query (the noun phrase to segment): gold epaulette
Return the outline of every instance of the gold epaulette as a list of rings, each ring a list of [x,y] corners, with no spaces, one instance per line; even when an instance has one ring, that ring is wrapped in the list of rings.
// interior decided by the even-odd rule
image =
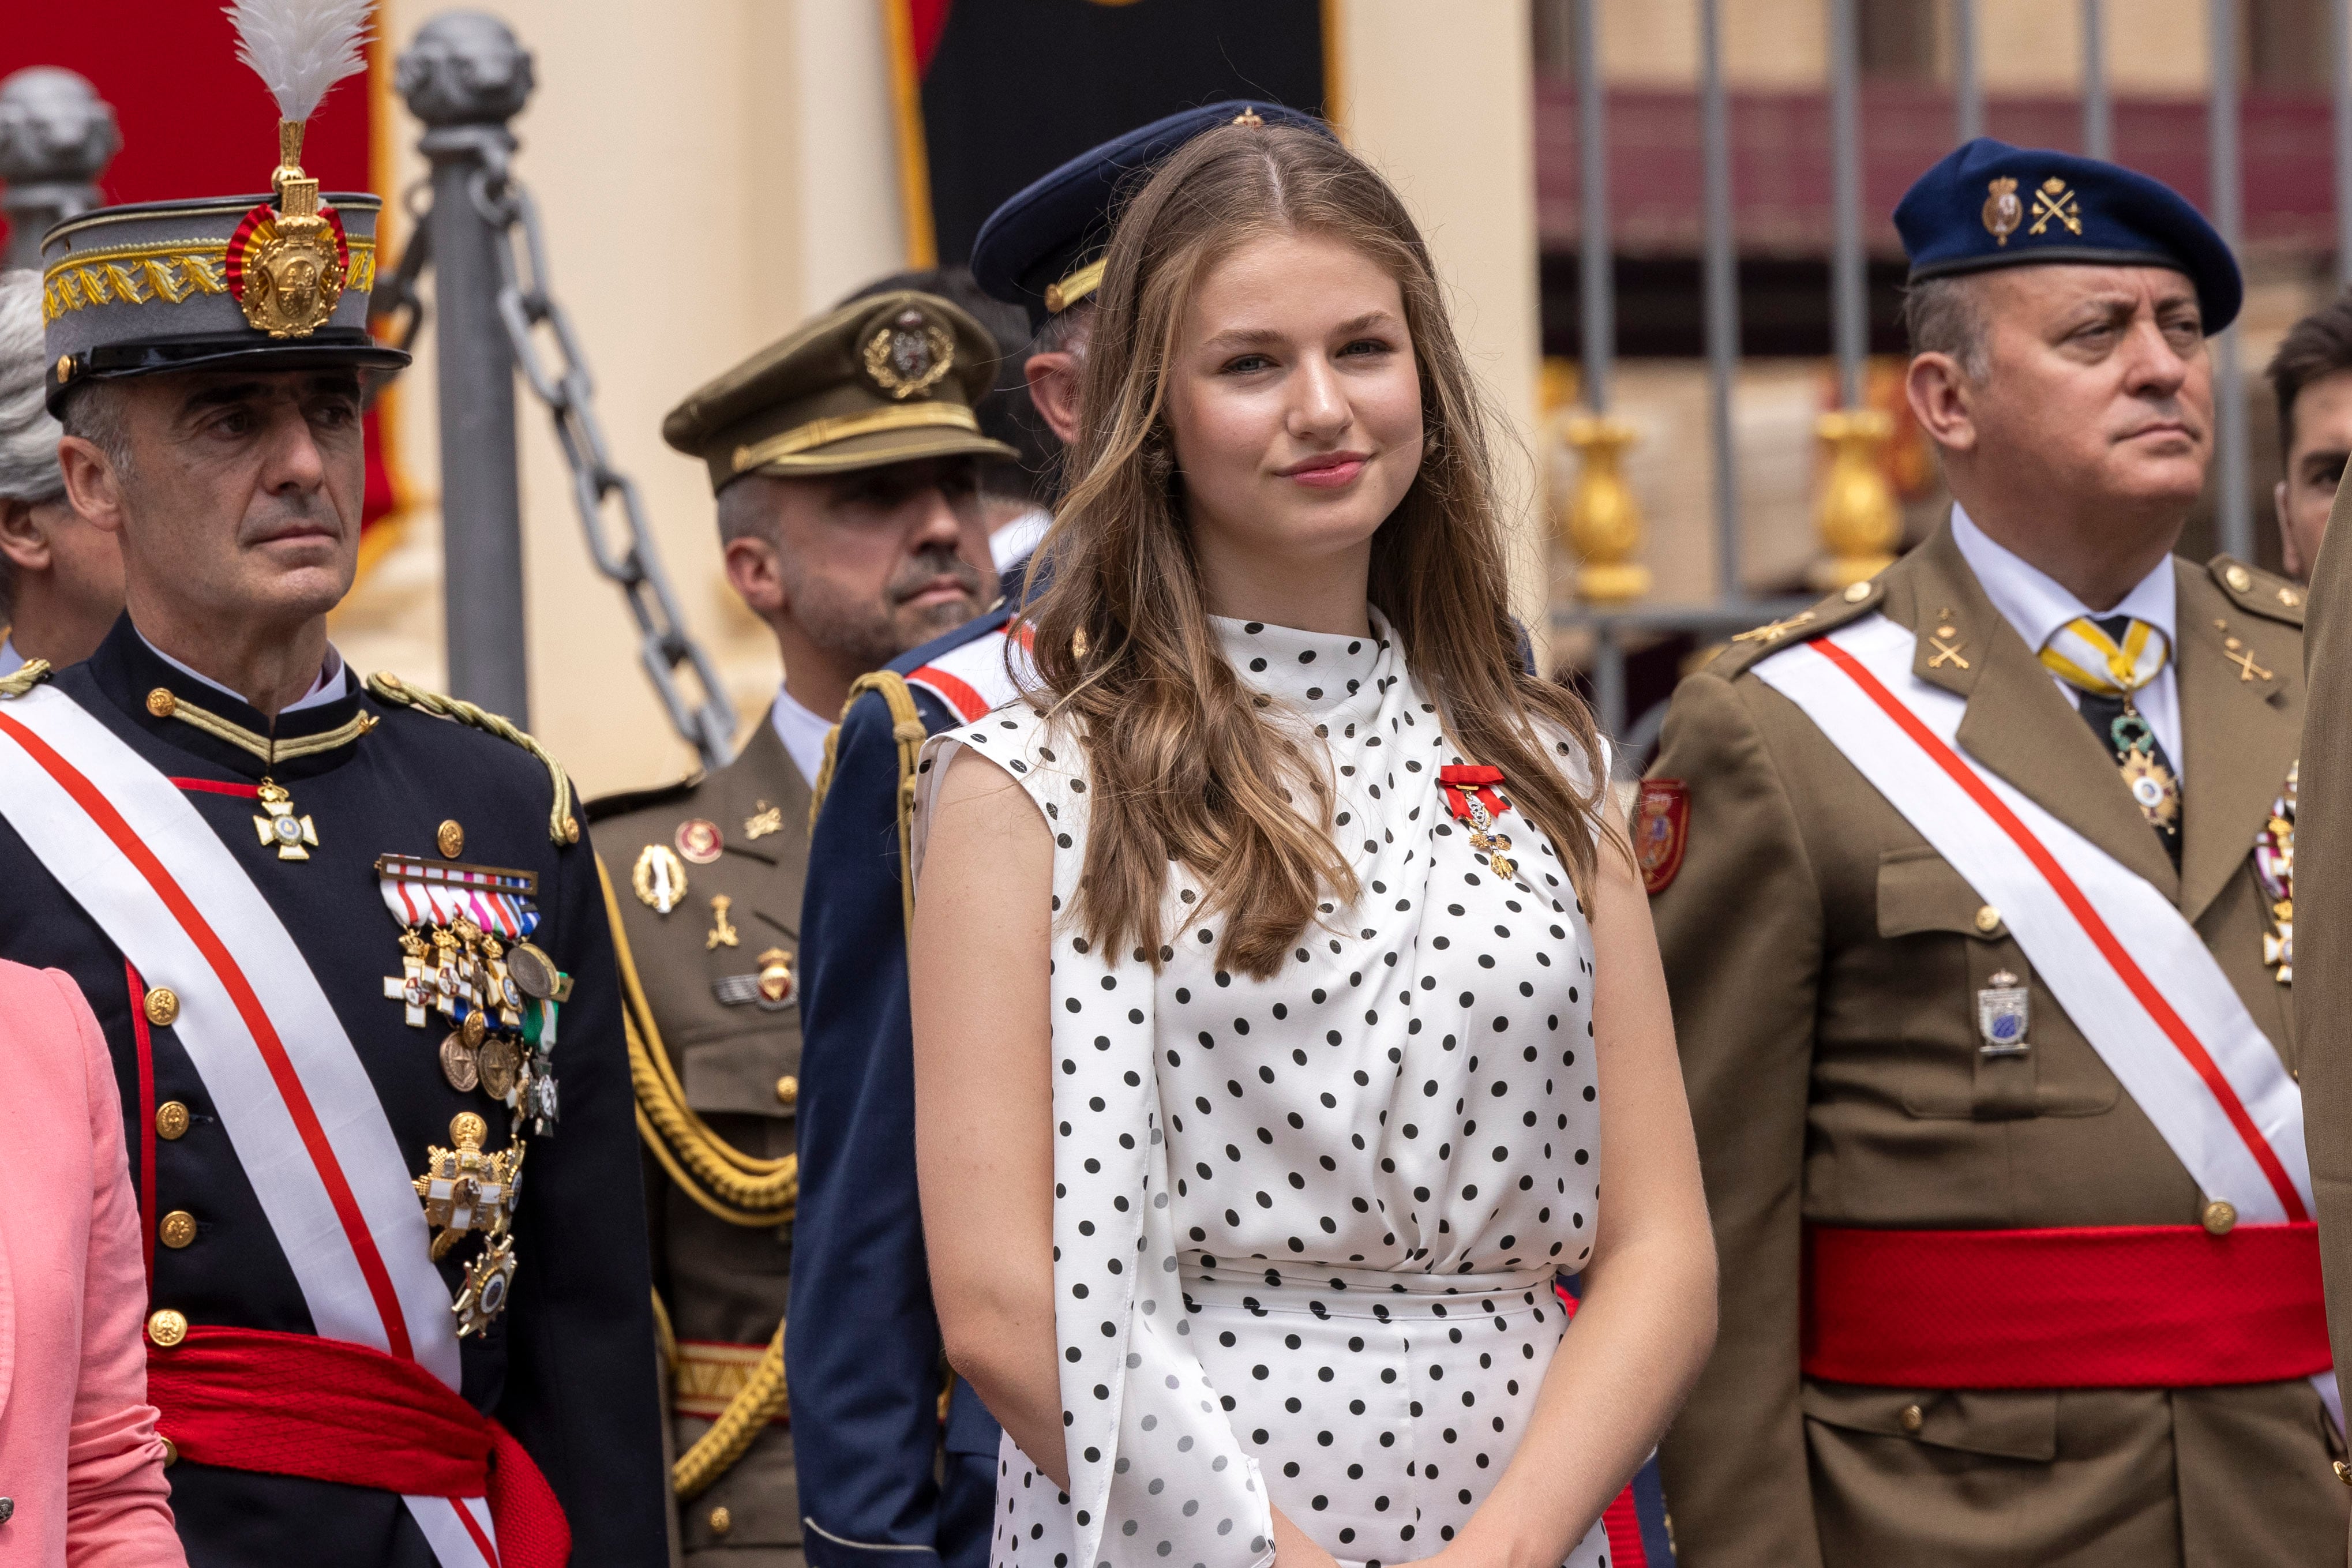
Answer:
[[[577,843],[582,834],[573,808],[573,790],[565,770],[530,735],[499,715],[489,713],[472,703],[410,685],[390,671],[380,671],[367,678],[367,689],[381,701],[411,708],[476,728],[520,746],[541,763],[551,775],[554,792],[550,816],[550,837],[560,847]]]
[[[914,909],[913,884],[909,874],[912,819],[919,754],[929,735],[905,678],[885,669],[861,676],[854,682],[843,710],[843,723],[861,696],[869,691],[880,693],[891,716],[898,760],[898,777],[896,804],[900,856],[900,885],[903,925],[910,934]],[[838,721],[827,734],[821,770],[811,793],[810,826],[812,834],[832,782],[842,724]]]
[[[0,677],[0,699],[13,699],[23,695],[51,677],[53,672],[48,661],[37,658],[28,660],[17,669],[5,677]]]

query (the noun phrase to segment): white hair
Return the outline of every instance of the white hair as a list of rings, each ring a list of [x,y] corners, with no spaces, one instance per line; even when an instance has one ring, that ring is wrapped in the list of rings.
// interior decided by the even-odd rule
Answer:
[[[32,270],[0,271],[0,499],[37,502],[53,500],[65,491],[57,452],[62,428],[45,407],[47,359],[45,351],[40,275]]]

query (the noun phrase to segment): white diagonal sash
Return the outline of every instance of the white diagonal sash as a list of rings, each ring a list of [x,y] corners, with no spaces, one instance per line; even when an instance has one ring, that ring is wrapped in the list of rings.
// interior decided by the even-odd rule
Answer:
[[[2312,1198],[2299,1089],[2197,931],[2159,890],[2005,781],[1963,756],[1954,741],[1966,702],[1913,675],[1914,635],[1876,615],[1758,662],[1756,675],[1801,707],[1828,739],[2001,917],[2067,1015],[2147,1114],[2208,1198],[2224,1198],[2256,1224],[2308,1220]]]
[[[1024,638],[1009,652],[1013,668],[1008,670],[1008,636],[1002,629],[950,650],[907,675],[907,682],[934,694],[967,724],[1019,698],[1021,689],[1013,671],[1026,671],[1030,663]]]
[[[300,951],[245,870],[171,782],[63,692],[47,685],[0,705],[0,816],[124,953],[150,986],[169,986],[181,1000],[174,1035],[201,1077],[320,1335],[414,1360],[455,1391],[462,1374],[448,1292],[429,1258],[429,1232],[396,1138],[355,1049]],[[458,1499],[407,1497],[411,1511],[444,1568],[473,1568],[496,1559],[486,1508],[471,1510],[478,1530],[466,1529]]]

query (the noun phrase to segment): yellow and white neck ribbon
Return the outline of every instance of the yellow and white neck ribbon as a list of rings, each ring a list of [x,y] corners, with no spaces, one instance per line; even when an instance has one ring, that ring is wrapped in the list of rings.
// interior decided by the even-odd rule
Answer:
[[[2120,643],[2088,617],[2077,617],[2053,634],[2039,654],[2040,661],[2057,677],[2080,689],[2112,698],[2123,698],[2147,685],[2161,672],[2169,657],[2169,638],[2159,627],[2137,619],[2130,619]]]

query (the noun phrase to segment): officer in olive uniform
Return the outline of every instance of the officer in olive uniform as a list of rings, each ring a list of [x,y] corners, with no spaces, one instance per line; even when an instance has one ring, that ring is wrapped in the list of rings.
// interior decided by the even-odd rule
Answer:
[[[782,1360],[798,1174],[794,1131],[801,1055],[799,931],[813,789],[824,774],[826,732],[857,675],[976,613],[996,593],[975,482],[976,462],[1011,453],[979,432],[972,405],[992,386],[997,350],[982,327],[946,300],[905,290],[852,300],[699,389],[667,418],[665,439],[709,466],[732,584],[777,635],[786,670],[783,687],[735,759],[705,777],[595,802],[588,808],[606,859],[650,1175],[655,1286],[667,1309],[676,1490],[688,1562],[797,1568],[803,1537]]]
[[[1906,558],[1795,616],[1748,633],[1678,689],[1633,824],[1656,920],[1723,1266],[1719,1344],[1663,1449],[1681,1559],[1693,1567],[2327,1563],[2344,1552],[2348,1493],[2330,1471],[2342,1453],[2304,1157],[2288,934],[2302,678],[2302,590],[2225,556],[2200,565],[2168,555],[2202,484],[2214,420],[2206,338],[2236,315],[2242,286],[2229,250],[2189,205],[2154,181],[2089,159],[1976,140],[1923,175],[1895,213],[1913,265],[1911,405],[1943,454],[1953,514]]]

